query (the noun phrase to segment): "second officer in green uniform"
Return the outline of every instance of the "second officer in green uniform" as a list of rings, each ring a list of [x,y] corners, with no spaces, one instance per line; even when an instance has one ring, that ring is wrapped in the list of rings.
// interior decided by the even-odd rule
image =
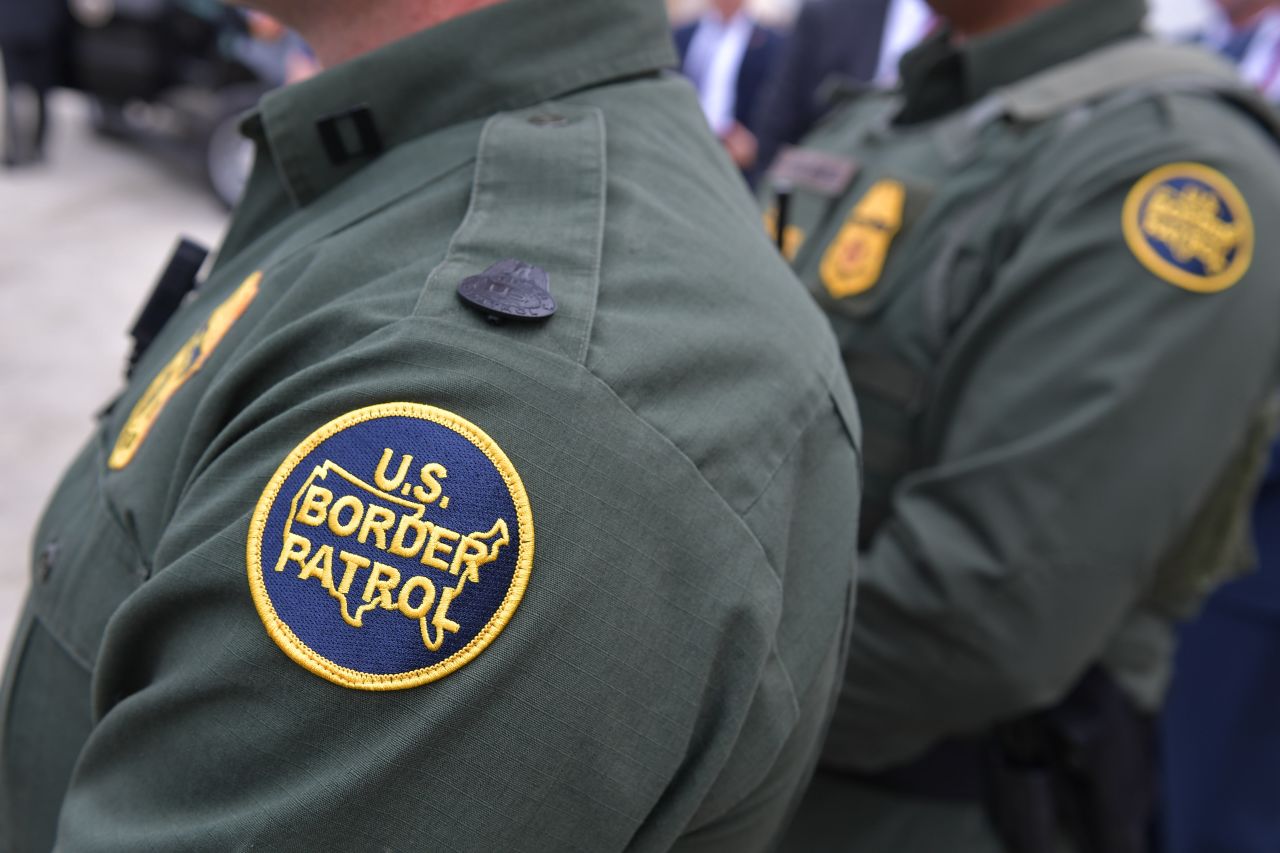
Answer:
[[[1030,0],[995,3],[936,0],[932,6],[952,23],[904,59],[900,91],[854,98],[772,171],[772,221],[783,228],[780,243],[834,327],[863,412],[867,459],[858,614],[842,696],[818,776],[793,826],[787,849],[936,853],[940,851],[1046,851],[1068,838],[1085,851],[1141,851],[1152,797],[1151,720],[1168,682],[1173,625],[1218,578],[1239,566],[1242,520],[1269,427],[1268,404],[1280,364],[1280,246],[1269,236],[1280,221],[1280,159],[1270,118],[1217,62],[1192,50],[1158,45],[1140,33],[1146,5],[1138,0]]]

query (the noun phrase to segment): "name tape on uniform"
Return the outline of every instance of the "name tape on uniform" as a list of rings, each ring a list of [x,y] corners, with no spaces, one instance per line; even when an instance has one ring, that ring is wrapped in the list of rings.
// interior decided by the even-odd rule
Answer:
[[[521,600],[532,569],[534,530],[529,502],[518,472],[496,442],[475,425],[453,413],[427,405],[403,402],[377,405],[349,412],[321,427],[298,445],[278,468],[258,502],[247,539],[247,568],[253,600],[269,635],[291,659],[312,672],[345,687],[372,690],[404,689],[437,680],[476,658],[506,626]]]
[[[1212,293],[1228,289],[1239,281],[1251,265],[1254,247],[1254,227],[1247,202],[1233,183],[1219,171],[1198,163],[1176,163],[1157,168],[1140,179],[1128,194],[1123,211],[1123,232],[1128,246],[1143,266],[1160,278],[1180,288],[1199,293]]]

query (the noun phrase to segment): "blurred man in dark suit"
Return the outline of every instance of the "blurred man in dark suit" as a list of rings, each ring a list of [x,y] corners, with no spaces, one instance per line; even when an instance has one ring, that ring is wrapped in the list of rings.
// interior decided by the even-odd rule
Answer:
[[[754,175],[757,159],[757,113],[755,108],[782,45],[781,36],[756,22],[744,9],[744,0],[714,0],[701,18],[676,30],[674,36],[681,62],[681,69],[698,90],[700,102],[711,126],[734,161],[749,179]]]
[[[784,145],[793,144],[810,131],[827,109],[826,86],[833,80],[890,86],[897,81],[897,66],[902,54],[916,45],[933,28],[936,18],[923,0],[812,0],[803,5],[792,32],[785,43],[774,74],[764,88],[758,111],[758,167],[764,170]]]

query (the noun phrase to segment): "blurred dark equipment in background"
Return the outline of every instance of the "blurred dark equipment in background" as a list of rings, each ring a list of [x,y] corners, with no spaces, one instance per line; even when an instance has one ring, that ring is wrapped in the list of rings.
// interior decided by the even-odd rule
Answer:
[[[46,94],[65,79],[65,46],[69,28],[69,18],[64,0],[0,0],[0,53],[4,75],[0,116],[0,154],[7,168],[42,160],[48,123]]]
[[[87,94],[93,101],[95,126],[104,134],[153,147],[197,168],[219,199],[230,208],[239,196],[252,158],[252,147],[238,134],[238,117],[281,80],[268,78],[245,62],[236,46],[250,38],[243,14],[213,0],[71,0],[72,24],[67,53],[67,87]]]

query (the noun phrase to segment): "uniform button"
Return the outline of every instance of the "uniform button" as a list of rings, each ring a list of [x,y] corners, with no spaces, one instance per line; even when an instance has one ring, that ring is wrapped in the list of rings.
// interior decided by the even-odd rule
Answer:
[[[59,549],[59,544],[55,541],[51,541],[44,546],[40,553],[37,563],[37,573],[38,579],[41,583],[49,581]]]

